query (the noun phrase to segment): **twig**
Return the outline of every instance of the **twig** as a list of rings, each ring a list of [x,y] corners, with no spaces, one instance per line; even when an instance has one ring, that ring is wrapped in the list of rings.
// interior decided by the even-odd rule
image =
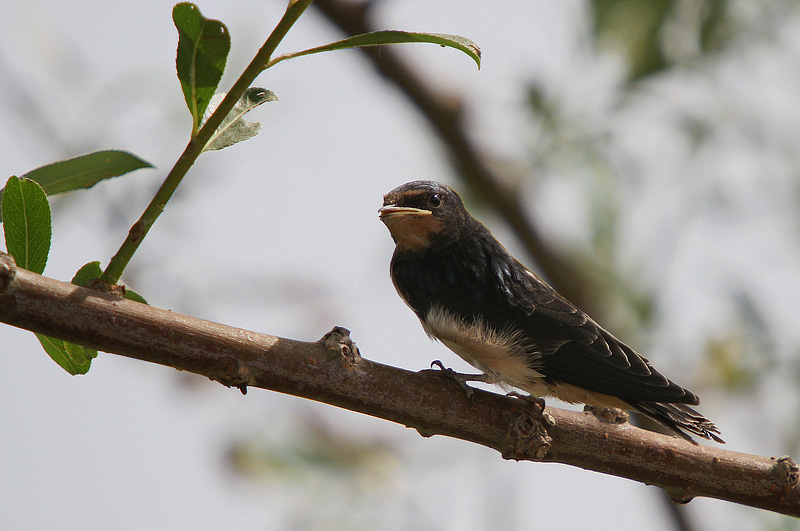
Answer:
[[[107,266],[99,280],[108,284],[116,284],[136,251],[187,173],[225,118],[250,85],[264,69],[271,56],[286,34],[308,6],[312,0],[292,0],[289,4],[285,13],[265,42],[220,103],[198,132],[189,142],[139,219],[133,224],[126,238]]]
[[[337,327],[318,342],[297,341],[244,330],[164,310],[48,278],[17,268],[10,256],[0,252],[0,322],[110,352],[199,374],[246,392],[247,387],[259,387],[331,404],[412,427],[425,436],[438,434],[466,440],[498,450],[507,459],[559,462],[663,487],[674,501],[685,502],[696,496],[712,497],[800,517],[799,467],[789,457],[775,458],[754,456],[706,446],[695,446],[681,439],[638,429],[628,424],[609,424],[590,414],[547,408],[555,424],[550,426],[528,401],[476,390],[470,401],[456,383],[433,371],[411,372],[362,359],[345,329]]]

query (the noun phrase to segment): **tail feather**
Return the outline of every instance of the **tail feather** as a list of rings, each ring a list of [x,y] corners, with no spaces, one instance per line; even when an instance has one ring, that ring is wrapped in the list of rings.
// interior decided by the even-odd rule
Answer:
[[[687,440],[696,444],[690,434],[724,444],[724,440],[719,437],[720,431],[711,421],[686,404],[657,402],[636,402],[628,402],[632,408],[665,426]]]

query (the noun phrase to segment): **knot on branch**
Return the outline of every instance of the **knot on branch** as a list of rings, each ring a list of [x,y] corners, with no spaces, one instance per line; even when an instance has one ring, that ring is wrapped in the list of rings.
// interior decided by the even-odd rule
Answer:
[[[343,359],[347,364],[352,365],[358,364],[362,360],[357,346],[350,337],[350,330],[340,326],[335,326],[319,340],[327,349]]]
[[[100,292],[115,295],[121,298],[125,297],[127,291],[125,285],[119,284],[111,284],[103,281],[98,278],[94,278],[83,286],[89,289]]]
[[[224,375],[217,379],[219,382],[228,387],[237,387],[243,395],[247,395],[247,385],[249,384],[251,377],[250,369],[238,359],[232,358],[230,363],[226,367]]]
[[[775,462],[772,468],[772,471],[777,480],[777,484],[784,489],[789,490],[797,487],[800,482],[800,468],[794,460],[789,456],[784,456],[777,458],[772,458]]]
[[[0,252],[0,294],[5,293],[15,277],[16,273],[16,264],[12,256],[8,254]]]
[[[687,486],[683,487],[677,487],[663,488],[672,502],[679,505],[684,505],[689,503],[694,497],[691,486]]]
[[[528,402],[529,406],[524,409],[511,421],[507,435],[508,442],[502,454],[504,459],[525,460],[539,460],[544,458],[548,453],[552,439],[548,432],[548,427],[552,427],[555,423],[553,417],[544,411],[545,403],[541,398],[521,397],[517,399]]]

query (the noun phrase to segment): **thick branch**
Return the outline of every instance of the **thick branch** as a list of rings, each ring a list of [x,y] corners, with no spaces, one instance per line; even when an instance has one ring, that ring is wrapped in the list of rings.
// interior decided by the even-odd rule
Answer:
[[[681,439],[648,432],[629,425],[602,422],[590,414],[547,408],[556,425],[550,427],[531,402],[477,390],[470,402],[456,384],[434,371],[412,372],[361,359],[346,330],[337,327],[319,342],[302,342],[235,328],[148,306],[51,279],[17,268],[9,256],[0,252],[0,321],[8,324],[110,352],[207,376],[228,386],[264,388],[316,400],[413,427],[425,436],[440,434],[470,441],[498,450],[505,458],[559,462],[660,486],[675,500],[685,502],[696,496],[713,497],[800,517],[800,492],[797,467],[790,458],[767,458],[690,444]]]

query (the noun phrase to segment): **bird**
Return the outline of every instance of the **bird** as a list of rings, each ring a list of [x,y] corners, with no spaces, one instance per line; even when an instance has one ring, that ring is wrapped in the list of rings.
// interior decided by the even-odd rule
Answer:
[[[417,180],[401,185],[384,195],[379,217],[388,229],[396,245],[390,263],[391,279],[399,295],[419,319],[425,332],[431,339],[439,341],[481,372],[486,381],[519,389],[537,398],[554,397],[566,402],[636,411],[656,421],[674,433],[695,444],[692,435],[722,443],[719,428],[690,406],[700,403],[696,395],[663,375],[644,357],[614,336],[510,254],[485,226],[469,213],[457,192],[445,184],[427,180]]]

